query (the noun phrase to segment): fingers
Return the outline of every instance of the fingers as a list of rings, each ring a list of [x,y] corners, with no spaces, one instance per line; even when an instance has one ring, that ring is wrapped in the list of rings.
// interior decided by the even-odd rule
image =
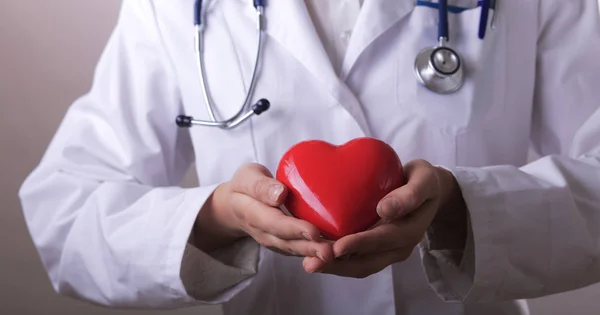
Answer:
[[[334,261],[334,254],[331,246],[325,243],[314,242],[302,240],[284,240],[277,238],[272,235],[264,233],[261,233],[255,237],[256,241],[267,248],[281,254],[306,257],[312,257],[323,263]]]
[[[241,194],[234,194],[231,198],[231,203],[235,214],[243,224],[242,229],[248,234],[251,230],[255,230],[272,235],[278,238],[286,240],[296,240],[303,239],[309,241],[320,240],[320,232],[314,225],[302,220],[287,216],[280,210],[266,205],[248,196]]]
[[[333,246],[334,253],[336,257],[342,257],[348,255],[364,255],[407,247],[413,247],[419,243],[423,237],[424,233],[435,215],[436,211],[436,205],[432,202],[427,202],[417,211],[405,219],[386,224],[381,225],[367,231],[347,236],[340,239]]]
[[[331,262],[334,260],[332,260],[325,262],[320,259],[313,257],[305,257],[302,263],[303,267],[307,273],[311,273],[320,272],[325,266],[327,262]]]
[[[380,252],[398,248],[407,244],[408,242],[407,238],[404,234],[409,234],[408,231],[402,229],[406,226],[400,222],[395,222],[393,223],[381,225],[373,229],[363,232],[347,236],[340,239],[333,245],[335,257],[341,257],[349,255],[362,255],[370,253]]]
[[[267,205],[274,207],[280,206],[286,198],[287,191],[284,185],[275,179],[267,168],[259,164],[250,163],[243,166],[236,172],[231,183],[231,189],[235,192],[247,195]]]
[[[303,262],[303,266],[308,273],[317,272],[345,277],[358,278],[365,278],[382,270],[391,264],[408,259],[412,252],[413,248],[409,248],[401,250],[394,250],[373,254],[361,256],[355,256],[351,259],[345,260],[335,260],[329,263],[321,263],[313,258],[307,257]]]
[[[330,261],[334,259],[332,245],[321,241],[320,231],[312,224],[286,215],[278,208],[286,198],[287,191],[284,185],[275,179],[266,167],[258,164],[251,163],[243,166],[235,173],[232,180],[228,183],[227,188],[229,195],[227,199],[229,207],[239,223],[241,229],[262,245],[279,254],[311,257],[315,257],[320,261]]]
[[[235,214],[243,224],[242,229],[260,244],[280,254],[298,256],[315,257],[324,262],[328,262],[334,259],[332,244],[320,241],[320,232],[314,225],[302,220],[287,216],[278,209],[266,205],[246,195],[235,192],[230,201],[234,210]]]
[[[426,161],[419,160],[408,163],[405,167],[405,172],[407,175],[407,184],[393,191],[381,200],[377,208],[377,211],[380,217],[390,221],[410,214],[428,200],[436,198],[439,191],[439,184],[435,169]]]

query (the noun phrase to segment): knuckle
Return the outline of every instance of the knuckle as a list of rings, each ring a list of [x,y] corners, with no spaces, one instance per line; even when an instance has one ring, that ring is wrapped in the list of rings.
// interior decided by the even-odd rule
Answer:
[[[263,176],[267,176],[271,177],[271,173],[270,172],[264,165],[256,163],[248,163],[247,166],[247,171],[257,174],[259,174]]]
[[[268,236],[264,237],[260,237],[260,240],[256,240],[257,242],[267,248],[272,249],[279,249],[279,247],[277,243],[273,237],[269,237]]]
[[[431,167],[431,164],[427,161],[423,159],[418,159],[415,161],[415,165],[421,167]]]
[[[320,253],[321,256],[325,256],[325,258],[328,258],[328,256],[333,256],[333,251],[329,245],[325,243],[320,243],[315,245],[313,249],[312,247],[312,251],[316,256],[316,253]]]
[[[263,166],[257,163],[246,163],[240,168],[246,171],[259,171],[263,169]]]
[[[302,223],[298,231],[298,236],[303,239],[307,236],[313,239],[317,240],[320,236],[320,231],[313,225],[306,222],[307,223]],[[309,235],[304,235],[307,234]]]
[[[406,198],[408,202],[410,205],[414,205],[419,204],[421,196],[421,192],[413,186],[408,186],[406,187],[407,191],[406,194]]]
[[[238,172],[236,173],[241,173],[247,171],[251,169],[252,165],[251,163],[248,163],[244,164],[238,168]]]
[[[283,250],[292,255],[297,255],[297,253],[298,251],[290,245],[285,245],[287,246],[284,246]]]
[[[241,224],[241,228],[249,234],[254,233],[260,233],[262,232],[260,226],[259,226],[252,220],[242,220],[240,226]]]
[[[249,163],[248,164],[244,164],[238,168],[233,177],[233,178],[235,181],[239,181],[243,179],[245,175],[252,171],[253,165]]]
[[[434,183],[439,185],[440,181],[441,183],[440,177],[440,173],[438,169],[432,167],[428,169],[426,173],[427,181],[430,183]]]
[[[262,195],[262,191],[265,185],[265,180],[263,179],[258,179],[253,182],[251,186],[250,192],[252,195],[253,196],[260,196]]]
[[[253,221],[250,215],[249,216],[250,211],[249,210],[252,206],[252,202],[250,199],[244,200],[239,200],[241,198],[237,198],[239,202],[237,202],[235,207],[236,213],[239,219],[243,221],[248,223]]]
[[[256,222],[251,220],[247,220],[242,224],[244,225],[246,229],[255,229],[257,230],[261,228],[256,224]]]

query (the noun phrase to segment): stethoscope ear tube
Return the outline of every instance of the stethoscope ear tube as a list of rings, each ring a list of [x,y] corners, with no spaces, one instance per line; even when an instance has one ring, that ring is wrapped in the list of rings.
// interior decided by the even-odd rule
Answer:
[[[195,125],[202,126],[208,126],[219,127],[227,129],[232,129],[238,126],[245,121],[254,115],[260,115],[270,109],[270,102],[266,99],[261,99],[253,105],[252,110],[248,112],[243,116],[235,120],[231,121],[215,122],[199,120],[194,119],[192,116],[180,115],[176,117],[176,125],[181,128],[189,128]]]
[[[421,50],[415,59],[414,69],[418,82],[428,89],[436,93],[443,94],[451,93],[460,89],[464,83],[463,63],[458,53],[448,46],[449,38],[449,23],[448,19],[450,7],[447,0],[439,0],[438,7],[439,20],[438,25],[438,45]],[[252,95],[255,89],[256,77],[258,71],[264,29],[263,24],[265,0],[251,0],[257,12],[258,44],[256,58],[249,89],[238,113],[226,120],[218,121],[215,116],[205,77],[202,57],[203,25],[203,0],[195,0],[194,13],[194,19],[196,35],[196,50],[201,86],[210,120],[197,120],[190,116],[181,115],[176,118],[176,125],[182,128],[188,128],[194,125],[219,127],[225,129],[234,128],[254,115],[259,115],[271,108],[268,100],[262,99],[248,109]],[[478,38],[484,39],[489,15],[492,4],[495,10],[497,0],[477,0],[482,8]],[[453,12],[457,11],[457,7],[452,7]],[[424,1],[431,7],[431,3]]]
[[[258,39],[256,57],[251,80],[248,90],[238,112],[230,118],[226,120],[218,121],[213,110],[214,106],[209,94],[208,84],[206,80],[202,55],[203,51],[203,34],[204,30],[202,16],[203,0],[196,0],[194,13],[195,33],[197,65],[201,87],[207,111],[209,115],[209,120],[199,120],[189,116],[181,115],[176,118],[176,125],[181,128],[188,128],[194,125],[216,127],[226,129],[231,129],[236,127],[254,115],[259,115],[271,108],[269,101],[265,99],[261,99],[248,109],[251,99],[256,87],[256,78],[258,71],[263,39],[263,24],[264,0],[254,0],[252,1],[257,13],[257,17]]]
[[[484,39],[486,34],[487,27],[489,16],[489,12],[491,8],[491,1],[481,1],[482,2],[481,4],[482,8],[480,22],[478,34],[479,39]]]

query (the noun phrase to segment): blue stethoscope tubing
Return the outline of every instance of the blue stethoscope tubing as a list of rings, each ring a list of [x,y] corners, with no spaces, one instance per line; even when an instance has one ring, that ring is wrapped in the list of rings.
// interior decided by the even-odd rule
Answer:
[[[481,16],[479,26],[478,35],[480,39],[484,39],[485,37],[488,21],[489,23],[489,13],[491,9],[495,9],[498,0],[478,0],[478,7],[481,7]],[[431,0],[417,0],[416,3],[417,6],[424,6],[432,8],[441,9],[442,1],[438,2],[440,3],[431,2]],[[447,12],[452,13],[461,13],[468,9],[468,8],[449,5],[444,1],[446,5],[444,6],[447,8]]]
[[[194,10],[195,44],[197,64],[205,104],[210,120],[197,120],[190,116],[180,115],[176,118],[177,127],[188,128],[195,125],[221,128],[226,129],[233,129],[254,115],[259,115],[270,109],[270,102],[266,99],[260,99],[247,110],[255,90],[264,34],[264,24],[266,19],[264,14],[265,4],[263,0],[252,0],[257,15],[258,43],[256,51],[256,57],[250,84],[242,105],[237,113],[227,120],[217,120],[213,108],[213,103],[209,94],[203,61],[203,33],[205,26],[203,15],[203,0],[195,0]],[[415,61],[415,71],[418,81],[431,91],[441,94],[451,93],[459,89],[464,82],[462,61],[459,55],[447,45],[449,38],[448,13],[453,12],[458,13],[466,9],[448,5],[448,0],[440,0],[437,4],[427,0],[416,0],[417,5],[438,8],[439,17],[438,26],[438,45],[433,47],[424,49],[420,52]],[[489,10],[496,5],[497,0],[478,0],[478,6],[481,6],[481,16],[479,26],[478,37],[484,40],[489,19]]]

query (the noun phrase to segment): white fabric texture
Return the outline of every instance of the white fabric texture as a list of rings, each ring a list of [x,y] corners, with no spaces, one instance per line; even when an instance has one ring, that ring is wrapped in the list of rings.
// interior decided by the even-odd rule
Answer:
[[[337,73],[340,71],[353,30],[359,15],[363,0],[330,0],[326,1],[320,0],[305,0],[308,9],[312,19],[314,26],[320,37],[324,47]]]

